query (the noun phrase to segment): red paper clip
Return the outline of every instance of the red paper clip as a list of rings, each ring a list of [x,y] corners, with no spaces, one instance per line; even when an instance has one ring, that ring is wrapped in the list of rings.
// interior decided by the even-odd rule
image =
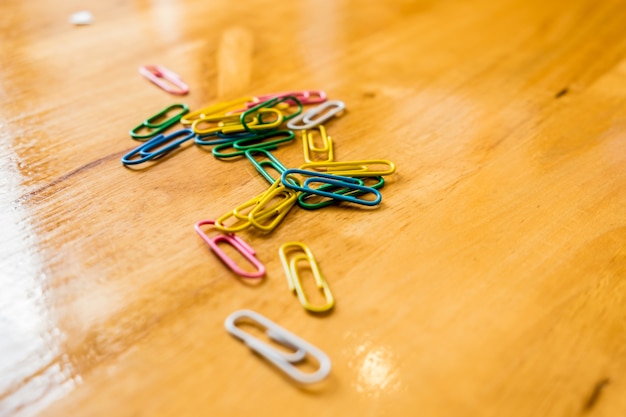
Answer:
[[[170,94],[180,95],[184,95],[189,92],[189,88],[180,78],[177,74],[162,66],[158,65],[147,65],[139,67],[140,74],[159,87]],[[177,88],[173,88],[174,85]]]

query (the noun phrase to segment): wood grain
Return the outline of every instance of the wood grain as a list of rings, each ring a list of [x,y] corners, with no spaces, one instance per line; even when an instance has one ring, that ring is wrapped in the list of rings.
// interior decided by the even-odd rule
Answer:
[[[626,215],[626,34],[626,12],[621,1],[390,1],[240,2],[224,1],[40,2],[25,0],[0,3],[0,230],[0,416],[203,416],[207,415],[516,416],[626,416]],[[128,137],[129,129],[171,103],[186,102],[192,109],[238,96],[317,88],[347,103],[347,113],[327,124],[339,160],[386,158],[399,167],[383,189],[383,203],[373,210],[339,206],[313,212],[296,208],[272,234],[242,233],[269,270],[261,285],[247,285],[228,271],[192,230],[195,221],[220,215],[268,187],[247,160],[219,161],[200,147],[186,146],[146,169],[124,169],[119,158],[138,144]],[[298,387],[224,331],[223,320],[241,307],[256,310],[324,350],[334,362],[330,377],[312,388]],[[333,313],[323,317],[309,316],[288,291],[277,248],[292,239],[305,241],[313,250],[337,300]],[[192,91],[185,97],[170,96],[138,75],[137,66],[160,63],[181,75]],[[286,166],[299,166],[303,155],[299,141],[274,153]],[[83,8],[95,14],[92,26],[74,27],[67,22],[70,14]]]

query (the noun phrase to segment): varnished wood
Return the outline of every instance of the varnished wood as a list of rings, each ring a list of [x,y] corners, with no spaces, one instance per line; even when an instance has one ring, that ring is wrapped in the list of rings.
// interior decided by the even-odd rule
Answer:
[[[0,213],[0,416],[345,416],[623,416],[626,412],[626,360],[624,354],[626,300],[626,133],[626,9],[621,1],[402,1],[216,1],[46,2],[29,0],[0,2]],[[347,103],[348,112],[328,124],[338,159],[387,158],[399,166],[383,190],[383,204],[375,210],[336,207],[314,212],[295,209],[273,234],[242,233],[269,270],[262,285],[246,285],[219,262],[192,230],[196,220],[218,216],[268,187],[247,161],[222,162],[198,147],[188,146],[147,169],[124,169],[119,158],[135,145],[127,131],[147,116],[174,102],[186,102],[193,108],[240,96],[299,89],[320,89]],[[222,321],[240,307],[256,310],[325,350],[334,363],[329,379],[311,388],[299,388],[225,332]],[[308,316],[289,292],[277,254],[280,243],[304,240],[314,252],[338,302],[333,313],[322,317]],[[136,73],[141,64],[160,64],[178,72],[192,91],[184,98],[167,95]],[[288,167],[302,162],[300,142],[274,152]],[[93,25],[73,28],[66,19],[85,6],[95,15]]]

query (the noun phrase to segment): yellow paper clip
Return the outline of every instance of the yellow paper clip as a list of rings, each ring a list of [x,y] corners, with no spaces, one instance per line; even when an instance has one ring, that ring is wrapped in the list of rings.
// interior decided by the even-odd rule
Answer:
[[[215,219],[215,228],[223,232],[228,232],[232,233],[246,229],[250,226],[250,222],[247,218],[243,218],[243,219],[235,214],[234,209]],[[230,218],[235,218],[235,222],[229,225],[226,224]]]
[[[197,134],[202,136],[218,132],[229,134],[244,132],[247,130],[252,131],[273,129],[278,127],[283,123],[284,117],[282,112],[273,108],[261,109],[257,111],[258,116],[235,114],[219,114],[197,118],[192,124],[192,130]],[[272,114],[274,117],[272,121],[268,121],[260,122],[263,115]],[[209,127],[201,128],[201,124],[209,124]],[[242,122],[242,117],[245,117],[246,126]]]
[[[334,158],[332,138],[328,136],[324,127],[320,125],[318,126],[319,134],[322,145],[321,147],[316,147],[312,131],[314,129],[307,130],[303,130],[302,135],[304,154],[304,158],[307,163],[316,162],[332,162]],[[314,161],[311,154],[321,154],[326,159],[319,159]]]
[[[256,206],[267,191],[266,191],[261,194],[256,196],[249,200],[241,204],[234,209],[226,213],[215,220],[215,227],[222,232],[235,232],[243,230],[247,228],[251,225],[248,215],[250,210]],[[235,221],[230,225],[226,225],[229,219],[234,219]]]
[[[279,255],[286,274],[290,291],[295,292],[302,306],[307,310],[313,312],[326,312],[333,308],[334,304],[334,299],[327,282],[322,275],[318,265],[310,249],[303,242],[289,242],[282,245],[279,250]],[[313,274],[317,287],[322,290],[326,301],[323,305],[314,305],[309,301],[304,292],[301,281],[298,264],[300,262],[307,262]]]
[[[222,232],[235,232],[243,230],[252,225],[256,228],[265,231],[272,231],[282,221],[289,211],[297,201],[298,192],[284,187],[280,179],[272,184],[267,190],[238,206],[234,209],[215,219],[215,227]],[[235,220],[232,224],[227,225],[230,218]]]
[[[389,175],[395,172],[396,168],[395,164],[389,160],[379,160],[340,161],[334,162],[313,162],[302,165],[299,169],[310,170],[314,170],[320,172],[324,172],[335,175],[351,177],[358,177],[381,176]]]
[[[243,131],[243,127],[239,121],[239,115],[227,115],[219,113],[221,114],[216,114],[207,116],[203,116],[194,120],[191,126],[192,130],[197,134],[202,136],[212,134],[218,132],[222,132],[223,128],[228,128],[232,131],[237,129],[232,129],[232,127],[237,126],[241,129],[236,131]],[[200,127],[202,126],[208,124],[208,127]]]
[[[186,125],[190,125],[197,120],[206,117],[219,114],[226,116],[228,112],[237,110],[249,103],[255,103],[259,101],[254,97],[244,97],[242,98],[226,102],[217,103],[189,113],[180,119],[181,124]]]
[[[271,231],[277,227],[297,201],[299,192],[284,187],[280,179],[278,179],[263,195],[256,206],[250,212],[248,216],[249,221],[254,227],[267,232]],[[261,220],[271,219],[269,222],[261,223]]]

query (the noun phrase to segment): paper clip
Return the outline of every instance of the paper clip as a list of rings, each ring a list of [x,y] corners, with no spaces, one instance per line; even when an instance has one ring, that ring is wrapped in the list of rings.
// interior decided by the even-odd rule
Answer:
[[[193,138],[195,134],[189,129],[183,129],[166,136],[162,134],[156,136],[123,156],[121,160],[124,165],[133,165],[140,164],[149,160],[156,159],[168,153],[177,148],[183,143]],[[179,140],[172,140],[181,137]]]
[[[268,167],[276,171],[280,176],[287,168],[272,154],[268,150],[255,148],[247,150],[245,152],[246,157],[250,160],[257,170],[270,184],[274,184],[277,179],[273,178],[267,170]],[[265,159],[260,161],[254,156],[259,154],[263,155]]]
[[[256,117],[248,115],[242,119],[242,115],[236,114],[219,114],[207,116],[194,120],[192,124],[192,129],[199,135],[206,135],[219,132],[229,134],[248,131],[249,132],[261,130],[271,130],[279,127],[282,123],[284,119],[284,115],[280,110],[272,108],[263,108],[258,110]],[[262,122],[262,116],[270,114],[274,116],[274,120]],[[200,124],[209,124],[209,127],[201,127]]]
[[[290,242],[282,245],[279,249],[279,254],[287,279],[290,291],[295,292],[302,306],[307,310],[313,312],[325,312],[333,308],[334,304],[334,299],[327,282],[322,275],[317,262],[308,246],[301,242]],[[307,262],[315,280],[317,287],[323,292],[326,302],[322,305],[314,305],[309,301],[304,292],[301,281],[298,264],[301,261]]]
[[[203,136],[222,132],[225,127],[228,126],[232,129],[233,126],[239,125],[239,131],[246,131],[240,125],[238,117],[233,115],[216,114],[216,115],[203,116],[194,120],[191,125],[192,130],[197,134]],[[203,124],[208,124],[208,127],[199,127]]]
[[[184,114],[188,112],[188,107],[184,104],[174,104],[167,107],[158,113],[150,117],[134,128],[129,132],[131,137],[135,139],[147,139],[162,132],[179,121]],[[163,121],[158,121],[165,117],[171,110],[179,107],[181,111]],[[146,134],[140,134],[139,131],[144,128],[150,131]]]
[[[225,328],[231,335],[241,340],[252,350],[277,367],[294,380],[303,384],[307,384],[319,382],[327,376],[331,369],[331,361],[323,351],[288,331],[260,314],[250,310],[237,310],[225,319]],[[245,319],[250,320],[264,327],[268,338],[287,348],[295,350],[295,352],[289,353],[281,351],[240,329],[237,325],[238,319]],[[319,367],[314,373],[307,373],[300,371],[294,364],[304,361],[308,354],[319,363]]]
[[[258,229],[268,232],[275,229],[285,217],[297,201],[298,193],[283,186],[280,179],[279,179],[266,191],[258,201],[257,205],[249,212],[248,217],[250,224]]]
[[[334,160],[334,156],[332,138],[328,136],[324,127],[320,125],[318,127],[320,139],[322,143],[322,147],[317,147],[311,130],[302,130],[302,137],[304,153],[304,158],[307,163],[314,162],[331,162]],[[312,154],[321,154],[326,156],[324,160],[313,161]]]
[[[318,209],[340,202],[340,200],[321,196],[309,193],[300,193],[298,197],[298,205],[303,208],[309,210],[313,210]],[[331,184],[326,184],[318,187],[318,190],[328,191],[334,194],[348,194],[356,197],[365,194],[365,192],[359,190],[355,190],[349,187],[336,186]],[[365,178],[358,178],[364,182],[358,185],[366,185],[364,181],[367,180],[376,180],[376,183],[366,186],[378,189],[384,186],[384,177],[363,177]]]
[[[194,141],[197,145],[204,146],[220,145],[233,143],[237,139],[226,137],[226,138],[218,136],[218,134],[214,132],[214,133],[207,135],[202,136],[197,134]],[[206,140],[206,138],[210,138],[210,140]]]
[[[395,164],[389,160],[379,160],[342,161],[330,162],[311,162],[300,166],[300,169],[311,169],[336,175],[351,177],[355,176],[359,177],[376,176],[382,176],[389,175],[395,172],[396,168]],[[380,168],[381,164],[384,168]]]
[[[287,125],[288,128],[294,130],[301,130],[310,129],[324,123],[345,109],[345,103],[338,100],[331,100],[323,103],[316,107],[310,109],[289,121]]]
[[[219,234],[212,238],[210,238],[202,231],[201,226],[208,224],[212,225],[216,224],[214,220],[203,220],[196,223],[194,227],[196,231],[204,241],[208,244],[211,249],[232,271],[241,276],[247,278],[261,278],[266,272],[265,266],[255,257],[255,252],[248,244],[238,237],[233,234]],[[244,271],[219,247],[218,242],[224,242],[228,244],[238,251],[242,256],[254,266],[256,270],[253,272]]]
[[[219,230],[225,232],[234,232],[243,230],[252,225],[256,228],[266,232],[273,231],[284,218],[296,202],[298,193],[283,186],[280,180],[276,180],[267,190],[238,206],[234,209],[217,218],[215,222],[215,227]],[[226,223],[235,219],[230,225]]]
[[[250,225],[250,222],[247,216],[241,216],[237,215],[235,209],[230,211],[219,217],[215,221],[215,228],[223,232],[231,233],[247,229]],[[237,207],[243,210],[241,211],[254,207],[258,202],[259,196],[257,196]],[[235,219],[234,223],[229,225],[226,224],[229,219]]]
[[[244,155],[246,150],[255,149],[264,149],[271,150],[276,149],[278,145],[292,141],[294,138],[294,133],[288,130],[279,130],[281,131],[261,132],[255,133],[254,135],[243,139],[239,139],[229,143],[221,144],[212,149],[213,155],[218,158],[229,158]],[[232,152],[227,153],[222,151],[231,148],[236,149]]]
[[[301,104],[305,104],[302,102],[308,98],[308,92],[303,92],[296,91],[294,92],[271,93],[258,96],[254,96],[258,100],[257,103],[265,102],[277,98],[281,98],[289,96],[295,96]],[[245,106],[248,109],[255,106],[255,103],[249,103]],[[296,105],[295,101],[287,102],[290,105]]]
[[[298,191],[332,198],[338,200],[369,206],[376,206],[381,202],[382,196],[379,191],[374,188],[361,185],[362,181],[351,177],[334,175],[326,173],[311,171],[300,169],[287,169],[281,176],[281,180],[285,187]],[[349,189],[344,193],[338,193],[330,192],[320,187],[315,189],[310,185],[315,183],[328,184],[336,187]],[[302,185],[292,183],[295,174],[309,176]],[[372,200],[361,199],[356,197],[366,194],[373,194],[376,199]],[[359,194],[347,192],[350,191],[363,191]]]
[[[140,74],[165,91],[171,94],[180,95],[186,95],[189,91],[188,86],[181,80],[180,76],[165,67],[158,65],[147,65],[139,67]]]
[[[299,102],[303,105],[316,104],[326,101],[327,97],[326,92],[317,90],[315,91],[308,90],[310,91],[296,91],[292,92],[272,93],[259,96],[256,96],[259,102],[266,101],[275,98],[281,98],[287,96],[293,96],[297,98]],[[247,104],[247,108],[253,107],[254,103]]]
[[[316,90],[310,90],[306,91],[301,92],[307,95],[304,99],[300,101],[304,105],[317,104],[325,102],[327,100],[327,96],[324,91]]]
[[[247,110],[241,114],[240,119],[241,123],[246,131],[254,130],[276,128],[284,121],[289,120],[301,114],[302,110],[302,105],[298,99],[293,96],[285,96],[283,97],[277,97],[261,103]],[[282,116],[280,119],[270,123],[264,123],[262,120],[264,113],[265,113],[271,110],[277,111]],[[294,102],[298,109],[292,113],[283,115],[280,111],[273,107],[281,107],[282,102],[289,108],[289,102]],[[247,121],[254,118],[258,118],[258,123],[255,125]]]
[[[305,192],[333,198],[337,200],[359,204],[369,206],[377,206],[382,200],[382,195],[376,188],[355,184],[347,183],[343,181],[329,178],[312,177],[305,180],[302,188]],[[316,188],[310,186],[315,183],[319,183],[336,186],[342,188],[346,188],[354,192],[339,193],[333,192],[329,192]],[[370,200],[357,198],[367,194],[374,194],[374,200]]]
[[[202,118],[222,113],[225,116],[230,110],[235,109],[241,105],[249,103],[253,105],[258,104],[258,100],[254,97],[245,97],[234,100],[213,104],[189,113],[181,118],[181,123],[185,125],[190,125],[195,121]]]

